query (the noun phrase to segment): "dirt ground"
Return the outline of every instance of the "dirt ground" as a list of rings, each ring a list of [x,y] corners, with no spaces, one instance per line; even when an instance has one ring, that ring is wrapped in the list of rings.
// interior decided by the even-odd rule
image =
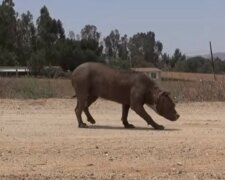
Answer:
[[[167,128],[163,131],[157,131],[147,126],[145,122],[133,112],[131,111],[129,115],[130,122],[136,125],[136,129],[132,130],[124,129],[120,121],[121,111],[121,105],[107,101],[99,100],[91,107],[91,111],[98,124],[90,126],[88,129],[78,129],[74,113],[75,99],[39,99],[37,100],[0,100],[0,179],[110,179],[188,179],[225,179],[225,103],[219,102],[188,103],[178,104],[177,108],[181,118],[176,122],[170,122],[158,116],[151,110],[146,107],[147,110],[158,123],[162,124]]]

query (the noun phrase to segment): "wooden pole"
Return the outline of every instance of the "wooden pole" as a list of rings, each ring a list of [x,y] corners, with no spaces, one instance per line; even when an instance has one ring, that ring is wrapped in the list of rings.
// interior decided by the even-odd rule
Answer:
[[[213,71],[214,76],[214,80],[216,80],[215,71],[214,61],[212,49],[211,40],[209,43],[210,47],[211,59]]]

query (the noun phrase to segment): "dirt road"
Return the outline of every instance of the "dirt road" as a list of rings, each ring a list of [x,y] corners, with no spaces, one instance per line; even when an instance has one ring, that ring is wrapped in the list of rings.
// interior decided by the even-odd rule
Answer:
[[[225,103],[216,102],[214,103],[199,103],[179,104],[177,108],[182,117],[176,122],[170,122],[158,116],[154,112],[147,108],[149,112],[156,121],[164,125],[167,129],[163,131],[156,131],[146,125],[144,121],[131,111],[129,115],[130,120],[137,128],[133,130],[129,130],[123,129],[120,121],[121,111],[121,106],[115,103],[99,100],[91,107],[91,111],[97,122],[97,124],[87,129],[78,129],[74,113],[74,99],[40,99],[38,100],[0,100],[0,179],[116,179],[208,179],[225,179]]]

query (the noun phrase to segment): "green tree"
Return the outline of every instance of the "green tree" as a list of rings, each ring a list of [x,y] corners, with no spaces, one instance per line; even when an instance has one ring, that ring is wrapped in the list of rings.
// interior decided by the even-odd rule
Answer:
[[[104,38],[105,48],[106,46],[105,50],[105,54],[110,58],[112,58],[116,59],[118,57],[119,53],[120,36],[120,34],[118,30],[116,29],[114,30],[112,30],[110,34],[106,37]]]
[[[173,54],[172,58],[170,62],[171,68],[174,68],[177,62],[186,60],[186,56],[185,55],[181,53],[180,49],[175,49],[174,56]]]
[[[159,67],[165,70],[169,70],[170,66],[169,62],[170,64],[170,58],[169,54],[165,53],[164,52],[161,56],[161,60],[159,62]]]
[[[178,61],[175,65],[174,69],[175,71],[184,72],[193,72],[189,70],[188,64],[186,60],[182,60],[184,61]]]
[[[82,51],[85,61],[98,61],[99,59],[102,55],[103,46],[101,45],[99,39],[100,41],[100,34],[97,30],[97,27],[93,25],[86,25],[81,31],[81,36],[80,47],[83,52]]]
[[[127,35],[125,34],[126,35],[122,36],[118,47],[118,55],[120,59],[124,60],[128,60],[129,58],[129,50],[128,46],[129,40]]]
[[[0,66],[13,66],[18,65],[17,58],[16,54],[14,53],[16,52],[10,51],[7,49],[3,49],[5,48],[0,47]]]
[[[86,40],[96,40],[94,41],[99,42],[100,37],[100,33],[97,31],[97,27],[93,25],[86,25],[81,31],[81,39]]]
[[[67,40],[62,40],[56,44],[57,48],[56,48],[58,53],[59,53],[57,57],[59,58],[58,60],[59,64],[62,68],[65,71],[70,70],[70,71],[74,70],[77,66],[84,62],[84,55],[83,51],[80,46],[80,41],[73,40],[69,39],[65,39]]]
[[[187,60],[187,71],[190,72],[206,73],[212,72],[212,70],[211,65],[209,60],[204,58],[200,56],[197,56],[189,58]]]
[[[57,31],[58,39],[65,39],[65,30],[64,30],[62,22],[59,20],[57,20],[56,24],[57,22]]]
[[[218,73],[224,73],[225,71],[225,61],[223,61],[219,58],[215,58],[214,62],[215,66],[215,72]],[[212,68],[211,69],[212,71]]]
[[[38,49],[40,49],[44,48],[46,52],[46,55],[47,65],[57,65],[57,61],[54,59],[57,59],[57,57],[55,57],[56,52],[54,47],[58,40],[59,41],[61,39],[65,39],[65,36],[63,27],[61,21],[59,20],[52,19],[46,6],[43,6],[40,11],[40,15],[37,20],[37,41]]]
[[[16,35],[16,13],[14,9],[14,5],[13,0],[3,0],[2,3],[2,5],[0,7],[0,46],[9,50],[13,50],[15,49]]]
[[[32,71],[32,74],[37,75],[41,74],[41,70],[42,71],[44,66],[46,63],[46,54],[45,50],[41,49],[42,50],[37,50],[36,52],[32,53],[32,54],[28,62],[28,66],[31,71]]]
[[[71,40],[75,40],[76,38],[74,31],[69,31],[68,38]]]
[[[159,56],[161,53],[163,48],[162,43],[158,41],[156,43],[155,38],[155,34],[152,32],[150,31],[146,33],[138,33],[131,37],[129,43],[129,47],[131,54],[132,61],[135,59],[141,59],[150,64],[156,66],[158,66]]]
[[[15,11],[14,8],[14,4],[13,0],[3,0],[1,5],[0,6],[0,65],[14,65],[18,64],[17,59],[16,52],[15,54],[16,46],[16,16],[17,16]]]
[[[94,47],[91,48],[90,41],[86,40],[79,41],[71,39],[64,39],[66,40],[61,40],[57,42],[56,47],[56,54],[58,63],[62,68],[65,71],[70,70],[70,71],[74,70],[77,66],[85,62],[90,61],[95,62],[100,60],[99,55],[93,49]]]
[[[24,12],[21,16],[21,17],[17,19],[17,32],[16,30],[17,41],[16,45],[18,60],[19,64],[25,66],[30,58],[33,51],[36,50],[36,31],[35,27],[33,23],[33,17],[32,15],[29,11],[25,14]]]
[[[159,60],[159,57],[162,55],[163,45],[160,41],[156,41],[154,48],[154,64],[157,65]]]
[[[46,6],[43,6],[40,11],[40,15],[37,20],[37,30],[38,40],[39,46],[49,46],[53,44],[57,39],[57,28],[55,20],[54,23],[51,17],[48,10]]]
[[[94,52],[97,56],[101,56],[102,55],[102,51],[103,47],[98,45],[100,44],[96,41],[92,39],[86,40],[87,39],[83,39],[80,41],[81,49],[84,51],[93,51],[93,54]]]

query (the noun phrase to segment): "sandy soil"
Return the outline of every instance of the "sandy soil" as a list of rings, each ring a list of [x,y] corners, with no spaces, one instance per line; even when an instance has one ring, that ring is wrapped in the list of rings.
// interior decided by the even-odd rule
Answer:
[[[208,179],[225,179],[225,103],[218,102],[212,103],[200,103],[178,104],[177,108],[182,117],[176,122],[170,122],[160,117],[148,108],[148,111],[157,122],[165,126],[167,130],[161,131],[156,131],[146,125],[144,121],[131,111],[129,115],[130,122],[134,124],[137,128],[133,130],[124,129],[120,121],[121,111],[121,106],[115,103],[99,100],[91,107],[91,111],[97,122],[97,124],[87,129],[78,129],[74,113],[74,108],[75,100],[71,99],[40,99],[38,100],[0,100],[0,179],[116,179]]]

